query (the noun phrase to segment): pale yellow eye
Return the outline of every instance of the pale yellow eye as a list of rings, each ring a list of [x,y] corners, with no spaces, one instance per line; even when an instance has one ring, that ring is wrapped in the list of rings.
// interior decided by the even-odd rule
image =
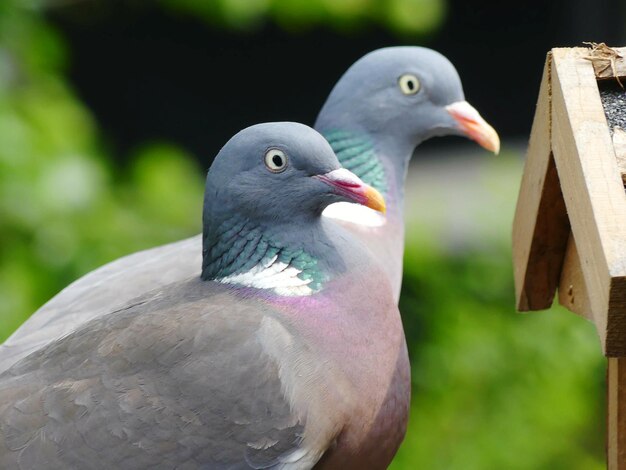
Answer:
[[[405,95],[413,95],[417,93],[420,89],[420,84],[419,80],[415,75],[411,74],[404,74],[398,79],[398,83],[401,90]]]
[[[268,169],[274,173],[278,173],[284,171],[287,167],[287,162],[288,160],[286,154],[282,151],[278,149],[273,148],[268,150],[265,155],[265,164]]]

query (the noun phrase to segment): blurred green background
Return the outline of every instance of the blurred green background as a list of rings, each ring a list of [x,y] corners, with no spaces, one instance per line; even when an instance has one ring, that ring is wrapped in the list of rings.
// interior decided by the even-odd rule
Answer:
[[[499,130],[501,121],[506,131],[502,156],[489,158],[468,142],[437,140],[425,146],[412,166],[408,182],[406,267],[401,306],[412,362],[414,393],[408,435],[391,468],[398,469],[604,469],[604,362],[593,325],[557,307],[547,312],[524,315],[515,314],[510,249],[510,229],[521,171],[525,141],[545,51],[553,45],[551,33],[533,45],[530,78],[516,87],[504,88],[498,74],[483,74],[480,67],[458,66],[468,97]],[[3,0],[0,4],[0,341],[9,336],[36,308],[77,277],[124,254],[196,234],[199,230],[204,173],[217,146],[168,134],[167,129],[122,136],[124,129],[134,129],[138,122],[108,115],[94,102],[111,91],[102,86],[94,92],[84,83],[85,71],[77,65],[81,43],[69,31],[77,24],[89,31],[102,17],[115,24],[119,10],[95,1]],[[459,2],[440,0],[215,0],[164,0],[150,3],[160,18],[188,18],[227,41],[234,37],[243,44],[253,43],[270,29],[285,38],[331,34],[338,46],[350,44],[365,48],[404,43],[438,46],[458,64],[484,60],[483,53],[470,58],[458,51],[463,42],[491,53],[513,46],[515,36],[489,37],[473,27],[479,19],[497,31],[522,30],[524,25],[495,25],[497,14],[489,2],[468,2],[470,30],[459,30]],[[311,122],[338,73],[324,73],[321,66],[332,51],[322,50],[307,60],[320,63],[321,84],[314,90],[297,91],[317,102],[283,117]],[[199,124],[221,144],[238,128],[220,128],[209,118]],[[259,116],[234,113],[230,119],[239,129]],[[527,21],[545,16],[540,1],[529,6]],[[339,72],[346,69],[355,57],[334,56]],[[180,127],[199,135],[197,119],[188,118]],[[140,2],[129,2],[135,20],[145,14]],[[160,42],[147,36],[145,48],[158,51]],[[457,33],[457,43],[446,42],[444,31]],[[566,32],[576,28],[576,19],[565,18]],[[241,109],[259,107],[248,96]],[[500,90],[499,99],[488,100],[489,90]],[[134,74],[121,69],[122,81],[131,80]],[[515,104],[516,94],[526,98],[525,106]],[[277,115],[262,107],[268,121]],[[298,77],[298,82],[315,81],[312,77]],[[240,90],[218,90],[223,96]],[[133,120],[149,119],[148,111]],[[119,95],[120,103],[133,98]],[[256,89],[259,101],[265,91]]]

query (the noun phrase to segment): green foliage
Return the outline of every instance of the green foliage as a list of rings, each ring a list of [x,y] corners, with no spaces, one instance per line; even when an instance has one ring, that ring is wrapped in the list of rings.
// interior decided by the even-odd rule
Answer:
[[[603,440],[604,362],[595,330],[592,325],[560,308],[545,312],[521,315],[515,313],[509,251],[500,248],[442,255],[437,249],[426,250],[409,243],[401,309],[406,327],[411,357],[413,385],[413,401],[408,435],[392,468],[465,469],[603,469]]]
[[[603,469],[604,409],[604,362],[593,326],[561,309],[527,315],[515,314],[509,246],[509,227],[520,169],[516,159],[503,157],[484,163],[482,180],[472,186],[478,192],[453,194],[455,171],[449,170],[441,193],[431,196],[441,181],[410,181],[409,198],[423,205],[413,204],[408,230],[405,282],[401,304],[412,362],[413,398],[409,431],[392,469]],[[41,304],[78,276],[121,255],[199,232],[203,175],[186,154],[167,144],[149,144],[133,153],[126,168],[114,167],[92,116],[71,90],[63,73],[67,57],[64,42],[44,21],[32,1],[29,9],[13,7],[13,0],[0,1],[0,244],[0,340],[4,339]],[[267,0],[222,0],[214,2],[161,0],[193,14],[216,15],[224,24],[246,27],[268,15],[288,27],[332,21],[353,25],[373,19],[398,30],[427,30],[440,18],[444,1],[311,0],[307,1]]]
[[[409,216],[402,297],[400,304],[411,357],[413,396],[408,435],[391,468],[464,469],[544,469],[583,470],[604,468],[604,380],[606,363],[600,352],[600,344],[594,325],[560,307],[523,315],[516,313],[512,275],[510,231],[522,168],[520,154],[505,148],[499,157],[458,155],[429,169],[426,163],[418,162],[409,178],[407,212]],[[423,168],[428,175],[422,177],[418,171]]]
[[[446,7],[446,0],[211,0],[160,0],[163,5],[176,11],[200,17],[215,25],[221,25],[241,30],[252,30],[270,18],[286,30],[295,32],[318,25],[328,25],[343,30],[351,30],[367,24],[376,24],[400,35],[427,34],[436,30],[445,17]]]
[[[192,160],[179,150],[165,144],[153,144],[137,150],[131,157],[129,167],[116,172],[104,154],[96,126],[88,111],[68,87],[62,74],[65,57],[63,41],[33,11],[14,8],[0,14],[0,158],[0,341],[4,339],[40,305],[74,279],[93,268],[127,253],[197,233],[200,225],[203,179]]]

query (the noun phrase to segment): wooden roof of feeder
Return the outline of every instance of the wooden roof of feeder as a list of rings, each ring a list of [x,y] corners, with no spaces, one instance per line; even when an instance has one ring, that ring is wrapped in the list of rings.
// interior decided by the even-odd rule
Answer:
[[[601,340],[603,351],[608,357],[626,357],[626,193],[624,187],[626,171],[626,131],[608,124],[599,88],[599,80],[626,83],[626,48],[613,49],[601,44],[592,44],[592,48],[557,48],[548,53],[543,75],[513,227],[513,254],[517,308],[521,311],[549,309],[557,290],[562,305],[594,322]],[[611,107],[611,120],[626,122],[626,106]],[[626,100],[626,93],[615,85],[614,97]]]

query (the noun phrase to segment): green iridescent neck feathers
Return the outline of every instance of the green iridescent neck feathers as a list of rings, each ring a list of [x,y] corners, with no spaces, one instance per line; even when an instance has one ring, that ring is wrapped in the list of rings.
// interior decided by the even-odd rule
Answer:
[[[365,183],[370,185],[382,193],[386,193],[388,189],[385,171],[382,163],[376,154],[373,142],[367,135],[348,131],[335,130],[322,133],[326,137],[342,166],[361,178]]]
[[[212,240],[205,240],[204,264],[202,277],[206,280],[213,280],[223,283],[272,290],[277,294],[286,296],[309,295],[319,291],[328,277],[321,272],[317,260],[301,249],[292,249],[282,242],[266,235],[250,221],[233,218],[221,224]]]

